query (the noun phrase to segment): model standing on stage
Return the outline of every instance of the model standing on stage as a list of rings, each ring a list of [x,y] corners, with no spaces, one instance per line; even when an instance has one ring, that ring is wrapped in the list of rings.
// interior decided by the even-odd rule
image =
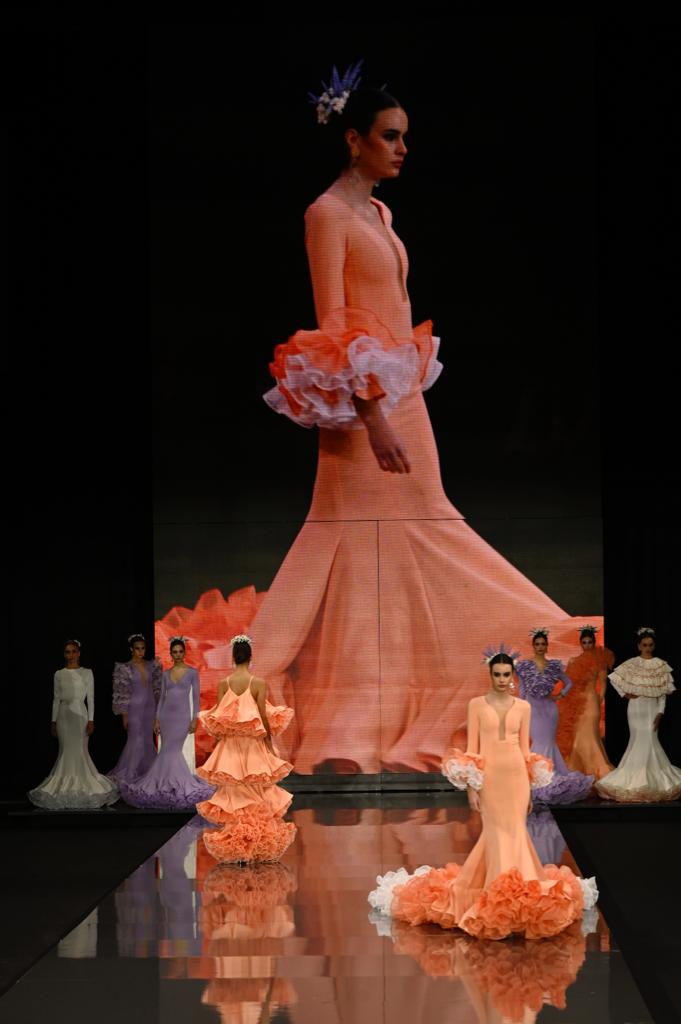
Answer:
[[[393,230],[390,209],[371,194],[379,181],[399,178],[406,156],[407,113],[385,90],[357,88],[358,68],[352,69],[316,99],[319,130],[337,150],[338,178],[305,212],[305,237],[319,330],[302,330],[277,347],[270,367],[277,384],[265,397],[270,406],[302,426],[319,428],[318,471],[309,514],[251,626],[261,670],[279,701],[295,707],[296,725],[283,742],[298,773],[436,770],[452,732],[464,732],[467,702],[474,691],[470,670],[491,628],[518,635],[539,618],[552,624],[559,642],[565,642],[571,625],[568,615],[466,525],[443,491],[436,445],[423,396],[439,375],[438,344],[428,320],[414,328],[407,286],[408,259],[404,245]],[[362,637],[363,658],[348,659],[347,647]]]
[[[573,684],[570,693],[560,704],[557,743],[569,768],[600,779],[613,770],[600,736],[601,707],[604,697],[608,670],[613,667],[614,657],[611,651],[596,645],[597,626],[586,625],[580,628],[580,643],[583,653],[569,660],[566,671]]]
[[[198,671],[185,663],[185,641],[183,637],[173,637],[170,643],[170,652],[174,665],[162,674],[161,692],[153,731],[160,736],[160,749],[149,771],[134,782],[120,781],[121,794],[126,802],[137,807],[176,810],[190,810],[197,803],[208,798],[214,789],[193,774],[183,752],[183,747],[188,736],[193,736],[196,729],[200,704],[200,687]]]
[[[55,672],[51,732],[59,741],[58,756],[52,771],[40,785],[28,793],[29,799],[39,807],[50,810],[83,809],[96,809],[115,802],[118,798],[117,786],[97,771],[88,753],[88,740],[94,729],[94,679],[92,670],[80,666],[81,643],[74,639],[66,642],[64,649],[65,668]]]
[[[107,775],[116,781],[134,782],[150,769],[156,757],[156,749],[154,743],[154,721],[156,717],[156,708],[161,689],[162,669],[160,660],[146,660],[146,640],[142,634],[136,633],[127,638],[132,658],[126,663],[115,662],[113,676],[113,713],[121,716],[122,726],[127,734],[125,746],[115,767]]]
[[[649,627],[643,627],[637,631],[638,656],[624,662],[609,675],[610,681],[618,694],[628,700],[627,715],[630,733],[628,746],[617,768],[597,784],[596,789],[602,797],[622,802],[650,802],[671,800],[681,796],[681,770],[670,763],[659,740],[658,728],[665,710],[667,696],[675,691],[670,666],[655,655],[655,631]]]
[[[531,807],[530,785],[545,786],[552,776],[547,760],[529,750],[530,706],[527,702],[512,696],[513,658],[504,651],[489,656],[490,686],[488,693],[470,700],[468,712],[468,747],[465,753],[455,748],[445,754],[442,771],[455,787],[467,790],[470,808],[482,814],[482,834],[463,866],[451,863],[440,869],[420,868],[410,877],[404,868],[378,879],[378,888],[370,894],[369,901],[377,910],[414,925],[429,922],[448,928],[457,927],[479,938],[502,939],[512,934],[523,934],[528,938],[541,938],[558,934],[581,916],[585,907],[594,904],[597,894],[593,880],[578,879],[568,867],[542,866],[527,832],[526,819]]]
[[[235,862],[273,861],[280,858],[293,840],[296,830],[293,823],[282,821],[293,797],[275,784],[290,773],[292,765],[278,757],[273,748],[271,737],[287,728],[293,716],[291,709],[272,706],[266,699],[267,688],[264,680],[254,676],[250,669],[252,640],[241,633],[230,640],[236,670],[219,684],[216,707],[200,713],[200,718],[207,730],[219,739],[217,745],[204,764],[197,770],[199,775],[218,789],[210,798],[197,806],[197,811],[210,822],[224,826],[221,830],[205,831],[204,841],[208,850],[217,860]]]
[[[564,804],[583,799],[589,794],[594,782],[593,776],[569,770],[556,743],[556,731],[558,723],[558,710],[556,702],[565,698],[573,685],[559,660],[546,658],[549,631],[545,628],[531,630],[533,657],[516,662],[516,670],[519,681],[519,697],[529,702],[531,709],[530,733],[532,751],[552,760],[555,775],[548,786],[534,791],[534,801],[549,804]],[[554,692],[558,684],[562,684],[560,692]]]

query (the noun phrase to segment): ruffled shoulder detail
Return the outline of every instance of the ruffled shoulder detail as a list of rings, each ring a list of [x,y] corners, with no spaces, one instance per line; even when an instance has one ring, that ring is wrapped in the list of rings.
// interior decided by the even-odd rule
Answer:
[[[256,703],[249,689],[238,695],[228,688],[219,705],[208,710],[199,712],[198,716],[207,731],[212,735],[219,738],[224,736],[237,734],[255,737],[265,736],[266,732]],[[272,734],[276,735],[281,733],[287,728],[294,716],[293,710],[284,706],[273,706],[266,700],[266,712]]]
[[[610,673],[609,678],[613,686],[622,697],[629,693],[645,697],[656,697],[672,694],[675,690],[670,666],[660,658],[646,659],[636,657],[623,663]]]
[[[532,752],[525,758],[530,784],[532,789],[540,789],[550,784],[554,776],[554,768],[552,760],[536,753]]]
[[[465,790],[468,786],[478,791],[482,788],[484,776],[484,760],[482,756],[470,753],[466,753],[457,748],[451,748],[445,752],[442,760],[441,772],[456,789]]]
[[[305,427],[319,426],[334,429],[362,426],[352,399],[354,394],[364,399],[382,399],[388,412],[419,385],[425,390],[432,386],[442,369],[437,357],[439,338],[432,337],[432,323],[428,320],[414,328],[412,338],[398,342],[387,327],[371,311],[346,307],[332,311],[318,330],[300,330],[284,343],[276,346],[270,370],[278,385],[264,395],[264,399],[271,408]]]

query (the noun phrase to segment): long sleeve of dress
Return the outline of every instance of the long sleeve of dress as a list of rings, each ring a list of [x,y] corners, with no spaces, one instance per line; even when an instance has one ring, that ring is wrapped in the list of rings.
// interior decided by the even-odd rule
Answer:
[[[61,697],[61,691],[60,686],[59,673],[55,671],[53,686],[53,695],[52,716],[51,721],[56,723]]]
[[[468,707],[467,724],[467,748],[466,753],[469,755],[480,755],[480,731],[478,711],[473,702],[470,702]]]
[[[94,721],[94,677],[91,670],[87,670],[85,684],[86,692],[85,694],[88,712],[88,721]]]
[[[520,725],[519,738],[519,746],[524,758],[528,760],[531,754],[530,745],[530,726],[531,710],[529,704],[523,711]]]
[[[192,720],[196,718],[200,709],[200,679],[198,671],[194,671],[191,683],[191,695],[190,712]]]
[[[162,675],[160,695],[156,711],[156,718],[160,718],[161,713],[165,698],[167,682],[166,681],[166,675],[164,672]]]
[[[666,695],[663,695],[656,698],[657,703],[656,712],[658,714],[664,714],[666,705]]]
[[[154,659],[152,663],[151,674],[151,685],[155,703],[158,704],[161,691],[163,671],[161,663],[158,659]]]
[[[346,221],[321,204],[308,208],[305,217],[305,241],[309,264],[317,321],[320,328],[330,312],[346,305],[344,282],[344,264],[346,256]]]
[[[565,696],[569,692],[573,685],[572,681],[565,671],[562,671],[557,674],[557,679],[563,682],[563,687],[561,691],[562,696]]]
[[[442,773],[455,788],[463,790],[469,787],[478,791],[482,788],[484,775],[484,760],[480,755],[480,730],[478,709],[472,700],[468,705],[467,728],[467,751],[463,752],[457,748],[449,748],[445,753],[442,760],[441,769]]]
[[[129,707],[131,696],[131,681],[130,672],[125,663],[116,662],[114,666],[112,681],[112,709],[114,714],[122,714],[127,713]]]

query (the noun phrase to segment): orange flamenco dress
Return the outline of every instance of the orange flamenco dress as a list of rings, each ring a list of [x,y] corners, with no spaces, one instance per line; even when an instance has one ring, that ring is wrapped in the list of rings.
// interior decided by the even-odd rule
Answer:
[[[470,700],[468,720],[469,745],[466,754],[455,748],[445,754],[442,771],[457,788],[479,788],[482,825],[481,835],[462,867],[452,862],[441,868],[421,867],[411,876],[403,869],[377,877],[378,887],[368,897],[374,909],[411,925],[433,923],[445,928],[458,928],[477,938],[498,940],[517,933],[530,940],[555,936],[581,917],[584,909],[593,906],[598,894],[593,880],[579,879],[567,866],[541,865],[526,828],[531,779],[535,789],[547,784],[553,771],[550,761],[530,752],[529,733],[531,710],[528,702],[515,698],[503,721],[484,696]]]
[[[575,621],[467,525],[443,490],[436,444],[423,396],[442,370],[430,321],[413,328],[407,287],[407,253],[392,227],[390,210],[373,198],[375,221],[364,219],[332,185],[306,211],[306,240],[319,330],[302,330],[277,347],[270,368],[277,384],[264,396],[271,408],[305,427],[318,427],[319,449],[316,480],[309,513],[250,626],[260,669],[280,701],[295,708],[296,724],[285,739],[285,753],[299,773],[437,770],[452,732],[463,741],[467,703],[477,687],[470,674],[490,636],[521,636],[538,621],[549,625],[556,654],[567,658]],[[352,397],[380,400],[382,410],[407,450],[412,472],[399,475],[380,470]],[[359,642],[363,658],[354,660],[347,652]]]
[[[211,798],[196,805],[198,813],[209,821],[224,826],[219,830],[207,830],[203,837],[208,852],[219,862],[265,862],[278,860],[294,839],[296,830],[294,823],[282,820],[292,800],[292,795],[275,785],[292,771],[292,765],[271,752],[265,744],[266,731],[250,686],[240,694],[236,694],[229,686],[217,707],[199,713],[199,717],[207,731],[218,739],[218,743],[204,764],[197,769],[197,774],[218,788]],[[276,735],[287,727],[293,716],[292,710],[282,706],[275,707],[266,701],[266,712],[272,734]]]
[[[559,720],[556,737],[557,744],[571,770],[594,776],[597,781],[615,769],[609,761],[600,734],[602,705],[607,676],[614,663],[614,654],[605,647],[595,647],[570,660],[565,671],[574,684],[562,700],[558,702]]]

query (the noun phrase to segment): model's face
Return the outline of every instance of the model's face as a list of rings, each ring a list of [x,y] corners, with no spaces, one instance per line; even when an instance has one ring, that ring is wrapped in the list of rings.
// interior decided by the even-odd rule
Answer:
[[[80,659],[80,650],[77,645],[71,644],[67,644],[64,649],[64,657],[67,665],[78,664]]]
[[[491,676],[492,690],[497,693],[501,694],[509,692],[513,681],[513,671],[511,665],[503,664],[494,664],[491,669]]]
[[[655,640],[651,637],[643,637],[638,644],[638,649],[642,658],[652,658],[655,647]]]
[[[538,656],[544,656],[548,647],[548,643],[546,638],[542,636],[537,636],[533,641],[533,648],[535,652]]]
[[[593,649],[595,645],[595,640],[591,635],[587,635],[580,638],[580,643],[584,651],[589,651]]]
[[[348,132],[346,137],[351,146],[360,154],[355,167],[372,180],[395,178],[399,175],[407,150],[404,139],[408,129],[408,121],[406,113],[400,108],[392,108],[378,112],[367,136],[362,136],[355,132]]]
[[[134,658],[138,660],[143,660],[145,655],[146,649],[146,643],[141,640],[137,640],[132,644],[131,649]]]
[[[174,644],[170,651],[171,656],[175,664],[179,664],[183,662],[185,654],[185,650],[183,646],[179,644]]]

